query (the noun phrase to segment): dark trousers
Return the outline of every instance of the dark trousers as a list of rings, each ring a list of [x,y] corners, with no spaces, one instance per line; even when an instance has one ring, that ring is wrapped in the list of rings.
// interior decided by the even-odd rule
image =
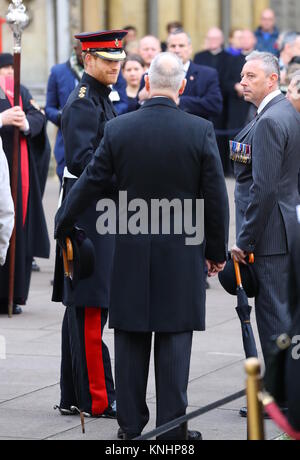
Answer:
[[[115,399],[115,393],[109,351],[102,339],[104,327],[107,321],[108,314],[108,310],[97,308],[73,308],[69,307],[66,310],[63,322],[62,331],[62,345],[61,378],[60,384],[61,388],[61,398],[60,407],[68,409],[72,406],[76,406],[81,410],[93,415],[101,415]]]
[[[290,330],[291,320],[288,304],[288,290],[289,260],[289,255],[257,256],[255,261],[254,268],[257,278],[260,282],[259,293],[255,299],[256,317],[262,350],[264,356],[265,362],[267,362],[272,337],[276,337]]]
[[[131,436],[140,434],[149,420],[149,412],[146,402],[146,395],[152,339],[152,333],[137,333],[115,330],[115,370],[117,405],[117,416],[120,427],[123,431]],[[193,332],[183,333],[155,333],[154,352],[156,388],[156,423],[157,427],[184,415],[188,404],[187,395]],[[160,437],[160,439],[182,439],[182,431],[180,428]]]

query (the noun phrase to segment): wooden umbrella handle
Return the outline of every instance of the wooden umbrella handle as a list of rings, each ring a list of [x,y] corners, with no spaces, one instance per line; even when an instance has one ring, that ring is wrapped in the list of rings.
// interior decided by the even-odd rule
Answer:
[[[240,270],[239,262],[233,257],[235,272],[237,285],[238,287],[242,287],[242,282]]]
[[[66,249],[64,249],[62,250],[63,254],[63,259],[65,276],[68,277],[72,277],[72,271],[71,269],[73,262],[74,255],[72,243],[70,239],[71,238],[66,238]]]
[[[237,284],[238,287],[242,287],[242,282],[240,269],[239,262],[233,257],[235,272]],[[249,255],[249,264],[253,265],[255,261],[255,257],[253,253],[252,253],[250,254]]]
[[[73,262],[74,256],[72,243],[70,239],[71,238],[66,238],[67,255],[68,262]]]
[[[255,261],[255,257],[253,253],[252,253],[250,254],[249,255],[249,264],[253,265]]]

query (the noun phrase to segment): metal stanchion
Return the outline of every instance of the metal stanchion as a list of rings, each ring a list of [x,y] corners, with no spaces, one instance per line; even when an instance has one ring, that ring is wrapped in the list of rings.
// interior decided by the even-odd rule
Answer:
[[[265,440],[264,428],[263,409],[261,400],[259,399],[259,395],[261,392],[261,368],[259,360],[255,358],[251,358],[246,361],[245,367],[247,375],[247,394],[248,416],[248,440],[252,441],[257,440]]]

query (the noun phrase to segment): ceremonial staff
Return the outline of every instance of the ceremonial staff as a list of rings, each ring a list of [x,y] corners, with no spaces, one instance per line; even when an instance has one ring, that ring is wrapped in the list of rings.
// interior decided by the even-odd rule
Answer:
[[[21,62],[21,42],[23,30],[25,29],[29,22],[29,18],[26,12],[26,7],[23,5],[22,0],[12,0],[12,2],[9,6],[6,20],[13,32],[14,40],[14,106],[20,106],[20,84]],[[11,188],[15,211],[15,225],[10,245],[9,274],[8,311],[9,317],[12,317],[13,311],[14,291],[15,273],[16,232],[16,226],[18,191],[19,150],[20,140],[20,131],[18,127],[14,127],[13,150],[12,168],[11,179]]]

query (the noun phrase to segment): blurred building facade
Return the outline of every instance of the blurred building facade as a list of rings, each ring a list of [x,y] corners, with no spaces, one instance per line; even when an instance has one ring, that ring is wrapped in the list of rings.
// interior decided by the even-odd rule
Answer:
[[[253,29],[257,27],[261,11],[267,7],[273,7],[278,15],[279,27],[286,29],[296,28],[300,18],[300,0],[295,0],[24,0],[32,20],[23,35],[22,70],[22,81],[41,96],[44,91],[51,66],[68,59],[72,46],[73,36],[76,32],[98,30],[109,28],[121,28],[130,24],[134,25],[138,28],[139,36],[149,33],[155,34],[163,41],[166,37],[166,23],[175,20],[181,20],[185,28],[191,35],[195,52],[203,48],[205,35],[209,28],[216,25],[222,28],[227,36],[231,28],[240,27]],[[3,51],[12,51],[12,34],[5,23],[2,27],[2,43]],[[0,0],[0,16],[4,17],[7,11],[9,0]]]

